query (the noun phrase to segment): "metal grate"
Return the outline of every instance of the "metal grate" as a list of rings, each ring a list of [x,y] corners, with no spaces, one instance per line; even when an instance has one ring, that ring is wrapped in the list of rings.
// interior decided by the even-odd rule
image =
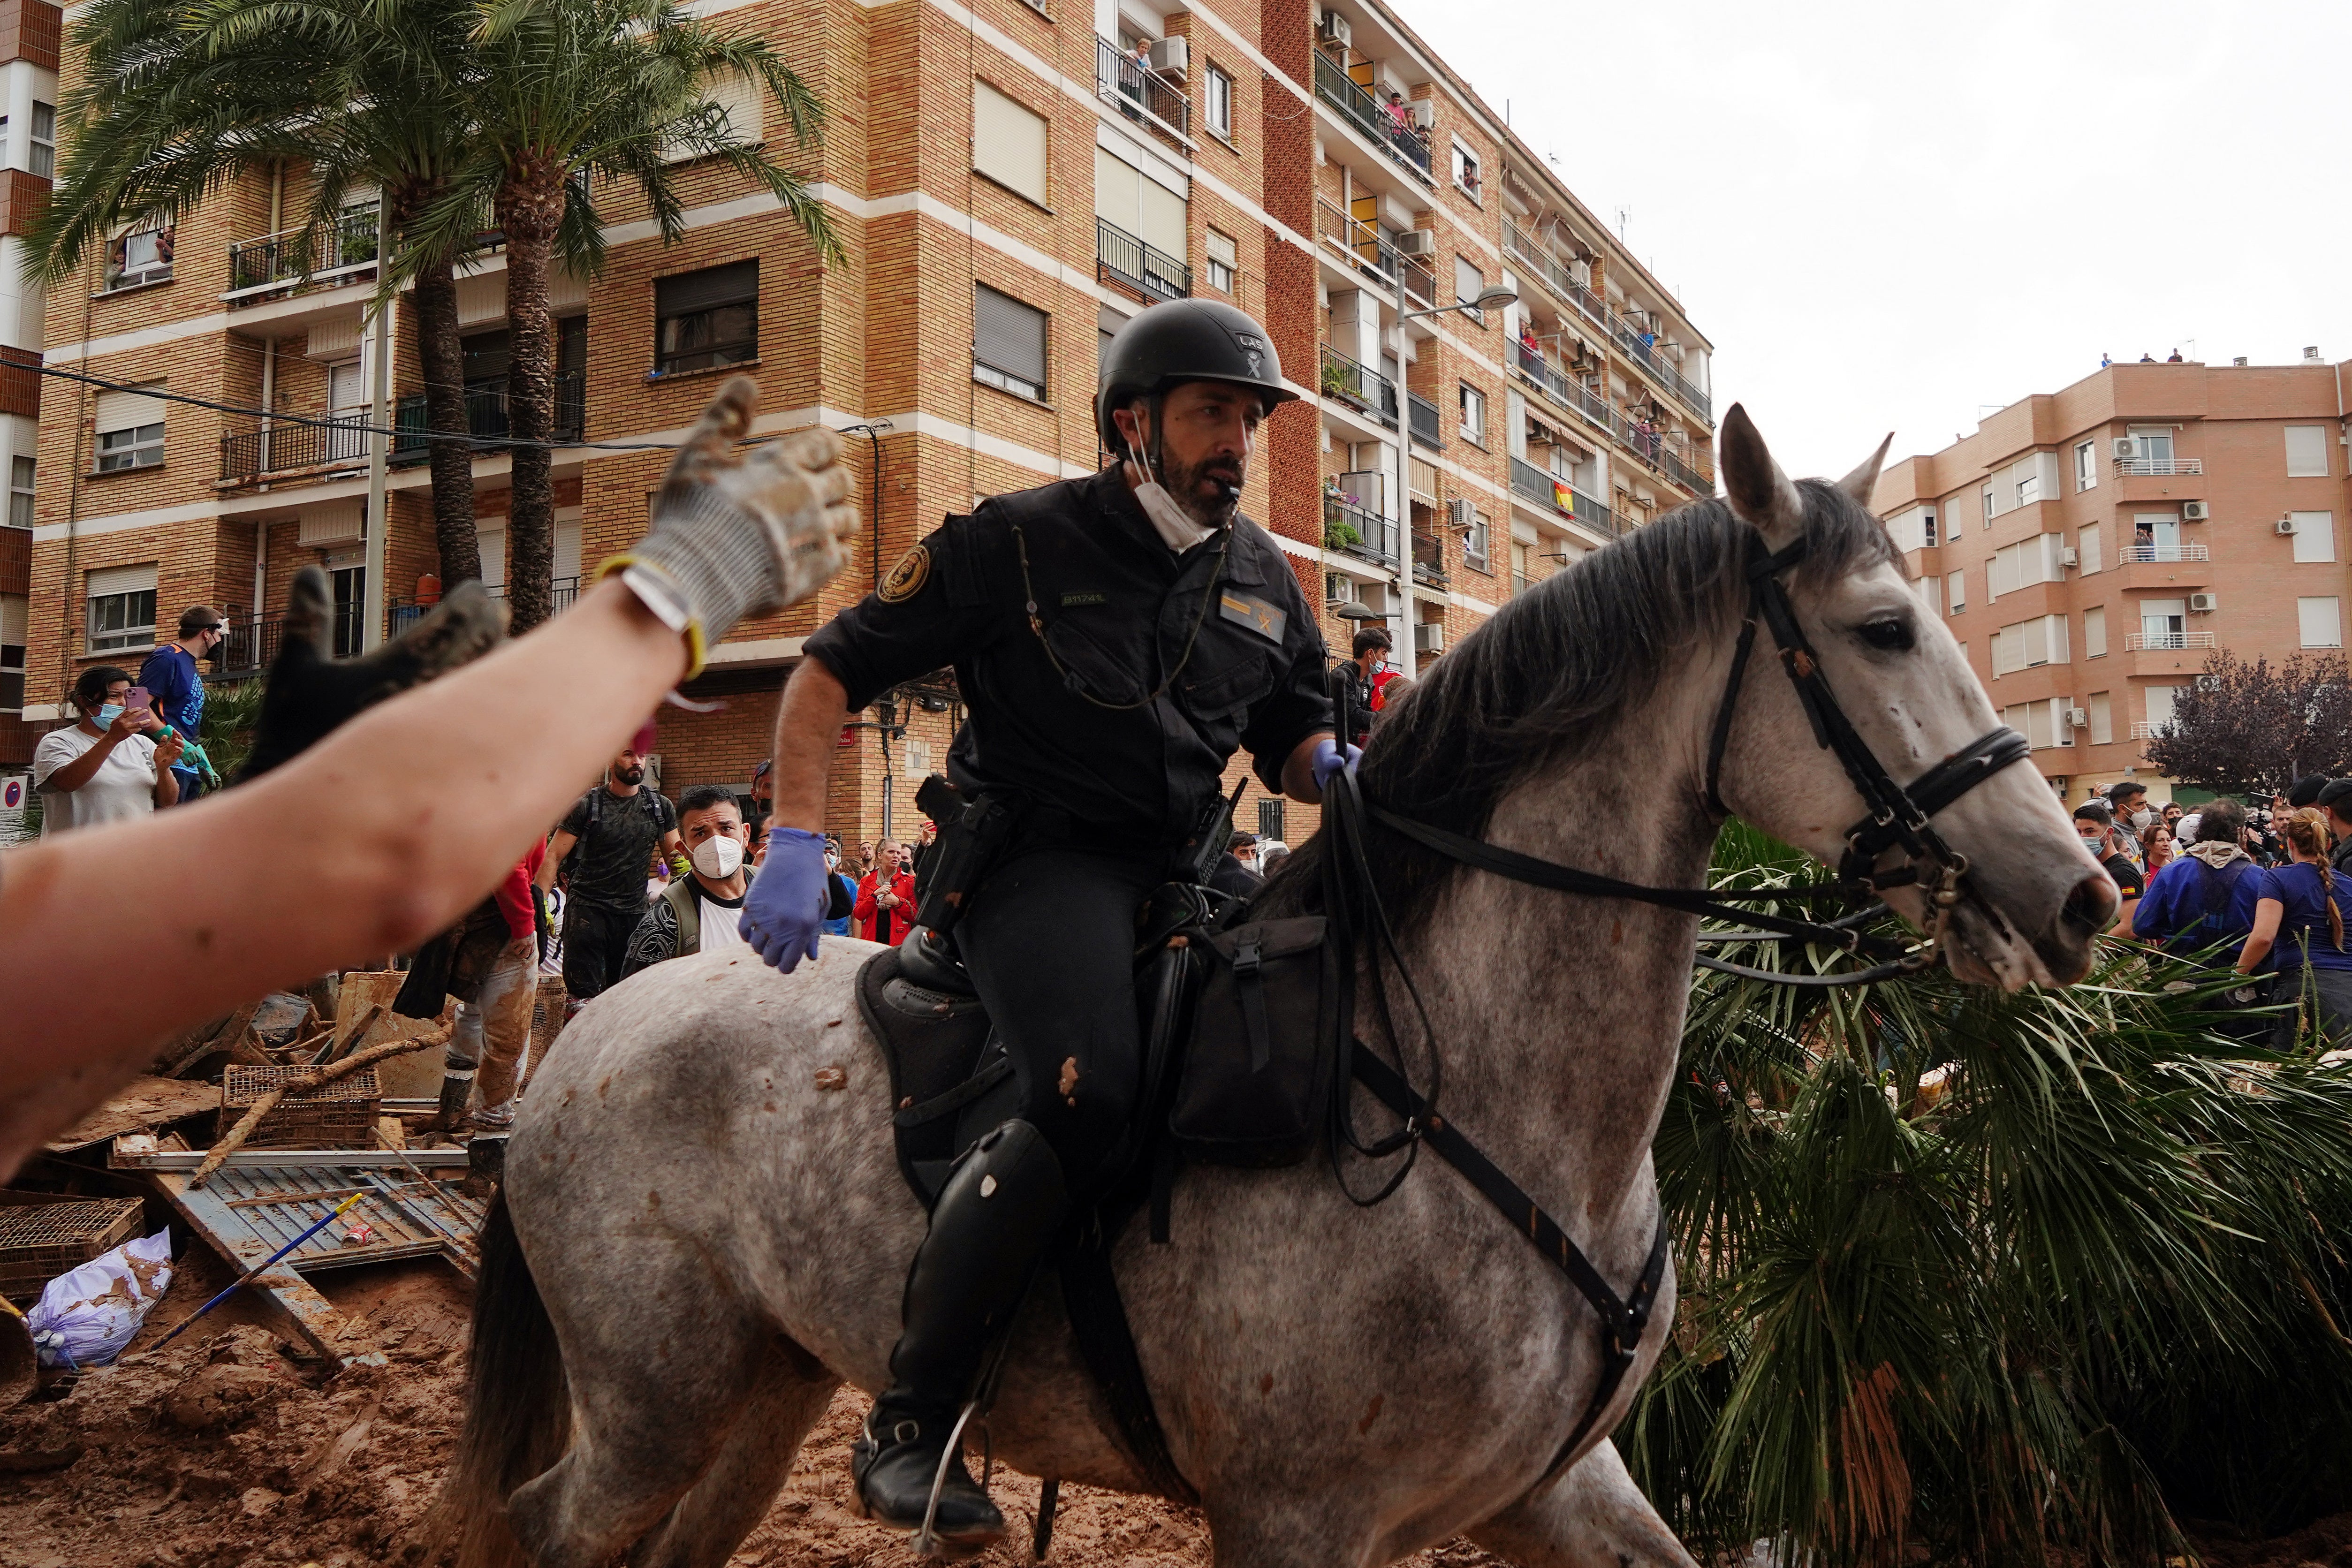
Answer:
[[[17,1299],[37,1296],[48,1281],[106,1252],[137,1233],[143,1205],[136,1198],[17,1202],[0,1207],[0,1294]]]
[[[374,1146],[374,1126],[381,1104],[381,1088],[372,1067],[322,1086],[292,1092],[272,1108],[247,1141],[247,1147],[313,1149]],[[224,1135],[264,1093],[310,1071],[306,1067],[232,1065],[226,1071],[218,1130]]]

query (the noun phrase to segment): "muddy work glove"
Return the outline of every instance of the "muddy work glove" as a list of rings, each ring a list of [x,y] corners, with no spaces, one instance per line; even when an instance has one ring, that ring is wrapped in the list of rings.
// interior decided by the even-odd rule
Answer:
[[[803,957],[814,959],[829,899],[829,875],[824,860],[825,841],[822,834],[779,826],[770,831],[766,859],[746,896],[738,928],[748,944],[780,972],[790,973]]]
[[[616,571],[655,614],[688,639],[692,674],[700,671],[707,652],[740,620],[808,599],[842,570],[859,526],[838,434],[820,426],[742,449],[759,392],[751,377],[737,376],[724,384],[678,452],[652,503],[650,530],[636,546],[602,563],[598,577]]]

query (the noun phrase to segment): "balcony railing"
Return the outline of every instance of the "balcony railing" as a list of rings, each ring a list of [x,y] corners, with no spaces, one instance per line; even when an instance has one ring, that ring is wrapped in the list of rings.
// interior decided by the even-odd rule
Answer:
[[[208,678],[219,683],[244,679],[264,674],[274,662],[282,644],[286,612],[282,610],[247,615],[232,610],[224,616],[226,636],[216,653]],[[355,601],[330,607],[330,652],[336,657],[348,657],[359,653],[364,604]]]
[[[340,415],[320,423],[277,423],[221,437],[221,479],[225,482],[245,481],[268,474],[300,470],[342,463],[364,462],[369,455],[368,414]]]
[[[1439,408],[1433,400],[1408,392],[1407,398],[1411,438],[1434,450],[1443,450],[1442,422]]]
[[[1398,253],[1398,278],[1408,306],[1426,309],[1436,307],[1435,277],[1433,269],[1426,263],[1417,258]]]
[[[1190,149],[1190,100],[1182,88],[1160,71],[1147,66],[1108,40],[1097,37],[1097,95],[1130,119],[1141,120]]]
[[[377,206],[373,203],[346,209],[335,221],[320,226],[309,246],[302,243],[303,230],[289,230],[229,246],[229,296],[266,291],[298,283],[338,283],[375,264],[378,242]]]
[[[389,608],[390,635],[397,636],[424,617],[435,607],[403,599],[393,601]],[[550,615],[562,613],[575,602],[581,591],[581,578],[574,576],[553,579],[551,585]],[[509,596],[508,587],[502,584],[488,586],[488,592],[493,599],[503,599]]]
[[[1597,394],[1573,381],[1548,362],[1540,350],[1529,348],[1525,342],[1514,342],[1512,361],[1522,376],[1562,406],[1568,408],[1601,431],[1610,432],[1619,427],[1605,402]]]
[[[499,441],[510,435],[508,382],[502,378],[468,383],[465,392],[468,435],[488,442]],[[429,452],[429,419],[424,393],[403,396],[396,404],[392,462],[403,464],[425,461]],[[584,430],[584,371],[560,372],[556,379],[556,402],[553,437],[557,441],[578,440]]]
[[[2159,732],[2168,727],[2170,721],[2156,722],[2143,720],[2132,722],[2129,727],[2129,739],[2143,740],[2156,737]]]
[[[2114,477],[2145,476],[2202,476],[2201,458],[2179,457],[2136,457],[2113,461]]]
[[[1349,77],[1344,66],[1318,49],[1313,57],[1316,93],[1339,113],[1341,117],[1395,161],[1423,181],[1433,183],[1432,155],[1426,133],[1412,124],[1402,125],[1362,87]]]
[[[1365,559],[1393,567],[1399,563],[1397,522],[1335,496],[1326,494],[1324,510],[1327,548],[1335,548]]]
[[[2185,542],[2175,544],[2136,544],[2125,547],[2121,552],[2121,560],[2126,564],[2187,562],[2204,562],[2210,559],[2208,546],[2200,542]]]
[[[1540,281],[1597,323],[1606,325],[1608,313],[1604,303],[1590,288],[1579,282],[1570,267],[1518,227],[1507,214],[1503,217],[1503,231],[1506,249],[1535,270]]]
[[[1169,300],[1187,297],[1191,292],[1191,271],[1186,262],[1160,251],[1098,216],[1097,223],[1098,280],[1118,283],[1151,298]]]
[[[1441,536],[1416,528],[1412,531],[1412,575],[1416,582],[1433,586],[1445,586],[1451,580],[1444,568],[1444,544]]]
[[[1712,421],[1710,398],[1682,376],[1649,338],[1654,337],[1639,332],[1612,311],[1608,323],[1616,344],[1657,382],[1701,417]]]
[[[1327,344],[1322,346],[1320,389],[1325,395],[1344,402],[1377,417],[1391,429],[1397,427],[1399,413],[1396,383]]]
[[[1358,268],[1393,287],[1397,283],[1399,256],[1393,246],[1372,225],[1357,219],[1333,203],[1318,198],[1318,231],[1321,238],[1349,257]]]
[[[2136,632],[2126,633],[2124,645],[2126,652],[2212,649],[2217,645],[2217,634],[2209,632]]]
[[[1697,497],[1712,495],[1714,487],[1712,477],[1683,459],[1670,447],[1662,447],[1656,457],[1663,472],[1669,480]]]
[[[1615,517],[1608,507],[1574,489],[1569,482],[1520,458],[1511,459],[1511,480],[1514,492],[1585,528],[1609,535],[1617,532]]]

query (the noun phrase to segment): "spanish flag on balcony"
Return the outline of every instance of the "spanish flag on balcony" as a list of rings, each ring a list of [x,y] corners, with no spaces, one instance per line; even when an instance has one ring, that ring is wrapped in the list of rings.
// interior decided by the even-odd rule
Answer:
[[[1556,508],[1572,517],[1574,514],[1574,493],[1566,483],[1555,477],[1553,481],[1554,503]]]

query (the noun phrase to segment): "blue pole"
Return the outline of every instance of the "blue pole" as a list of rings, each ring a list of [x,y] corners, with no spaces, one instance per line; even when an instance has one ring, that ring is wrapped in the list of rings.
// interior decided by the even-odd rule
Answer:
[[[236,1290],[249,1283],[358,1203],[366,1193],[355,1191],[276,1253],[243,1274],[155,1343],[150,1349],[158,1349],[169,1343]]]

